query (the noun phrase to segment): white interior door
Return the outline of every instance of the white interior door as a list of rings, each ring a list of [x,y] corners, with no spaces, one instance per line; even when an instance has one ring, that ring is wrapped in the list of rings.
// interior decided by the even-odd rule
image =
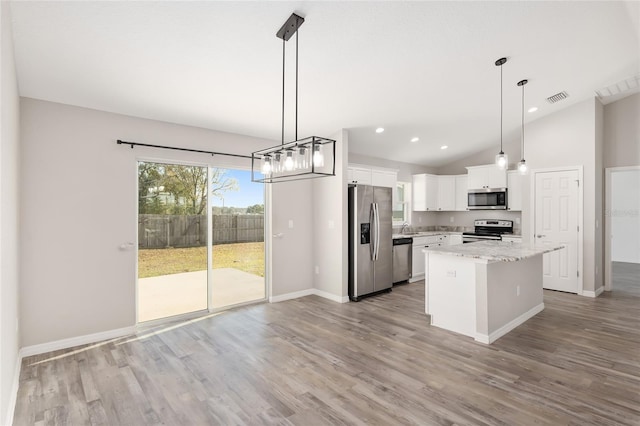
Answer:
[[[565,248],[545,254],[543,260],[543,288],[574,293],[578,293],[578,232],[579,198],[578,194],[579,182],[579,175],[577,170],[561,171],[539,172],[535,173],[535,225],[534,232],[535,244],[550,245],[564,245]]]

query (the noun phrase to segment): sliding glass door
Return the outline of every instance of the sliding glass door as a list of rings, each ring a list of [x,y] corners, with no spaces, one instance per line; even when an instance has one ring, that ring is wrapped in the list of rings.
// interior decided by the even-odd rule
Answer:
[[[212,225],[212,272],[211,307],[215,309],[265,299],[266,294],[265,290],[264,205],[264,191],[263,184],[251,182],[251,172],[246,170],[212,168],[210,173],[211,179]]]
[[[138,321],[143,322],[207,309],[208,283],[207,251],[208,167],[146,162],[138,162]]]
[[[251,182],[251,171],[140,161],[138,167],[138,322],[144,322],[208,309],[217,310],[226,307],[265,299],[264,196],[264,185]]]

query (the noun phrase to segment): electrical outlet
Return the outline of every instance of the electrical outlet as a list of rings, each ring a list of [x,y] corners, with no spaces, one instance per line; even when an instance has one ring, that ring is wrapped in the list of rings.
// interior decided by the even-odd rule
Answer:
[[[456,276],[456,270],[447,270],[446,272],[446,276],[449,277],[455,278]]]
[[[315,274],[319,274],[320,272],[319,266],[317,264],[315,267]]]
[[[518,217],[515,218],[515,223],[518,224],[520,224],[520,218]]]
[[[288,227],[289,229],[293,229],[294,227],[294,223],[292,219],[289,219],[288,222]]]
[[[329,220],[328,223],[328,227],[329,229],[333,229],[335,228],[335,224],[333,220]]]
[[[520,296],[520,287],[518,284],[516,287],[516,296]]]
[[[418,216],[418,223],[422,223],[422,217],[420,216]]]
[[[454,216],[450,216],[450,223],[454,223]]]

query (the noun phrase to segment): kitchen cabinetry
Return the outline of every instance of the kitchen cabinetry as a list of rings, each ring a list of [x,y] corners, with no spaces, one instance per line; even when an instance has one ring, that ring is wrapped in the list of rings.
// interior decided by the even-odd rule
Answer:
[[[362,168],[358,167],[348,167],[348,182],[351,183],[356,184],[371,185],[371,169]]]
[[[456,207],[456,176],[437,176],[437,210],[442,211],[453,211]]]
[[[468,179],[467,175],[456,175],[455,178],[455,211],[464,211],[468,210]]]
[[[397,173],[389,171],[384,171],[372,169],[371,172],[371,185],[375,186],[388,187],[395,189],[396,184],[397,180]]]
[[[426,174],[419,174],[417,175],[413,175],[412,184],[413,205],[412,209],[415,211],[433,211],[437,210],[438,196],[438,176]]]
[[[520,175],[518,171],[508,171],[507,174],[508,202],[507,200],[508,210],[515,211],[522,211],[522,195],[524,176]]]
[[[435,247],[443,245],[438,238],[440,236],[422,236],[413,238],[412,255],[412,276],[409,282],[415,282],[424,279],[425,273],[425,256],[422,250],[426,247]]]
[[[494,164],[488,165],[467,167],[468,173],[468,189],[497,188],[507,188],[507,175],[505,170],[498,169]]]
[[[360,165],[350,164],[347,169],[347,182],[354,184],[369,185],[394,188],[395,190],[397,179],[397,171],[392,170],[380,169]]]

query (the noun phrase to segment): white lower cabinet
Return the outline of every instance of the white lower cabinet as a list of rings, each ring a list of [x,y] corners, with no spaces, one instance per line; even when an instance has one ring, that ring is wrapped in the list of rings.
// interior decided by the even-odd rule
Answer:
[[[443,244],[438,238],[442,236],[436,235],[432,236],[413,237],[412,258],[412,276],[409,282],[415,282],[424,279],[425,273],[425,254],[421,251],[425,248],[442,246]]]

